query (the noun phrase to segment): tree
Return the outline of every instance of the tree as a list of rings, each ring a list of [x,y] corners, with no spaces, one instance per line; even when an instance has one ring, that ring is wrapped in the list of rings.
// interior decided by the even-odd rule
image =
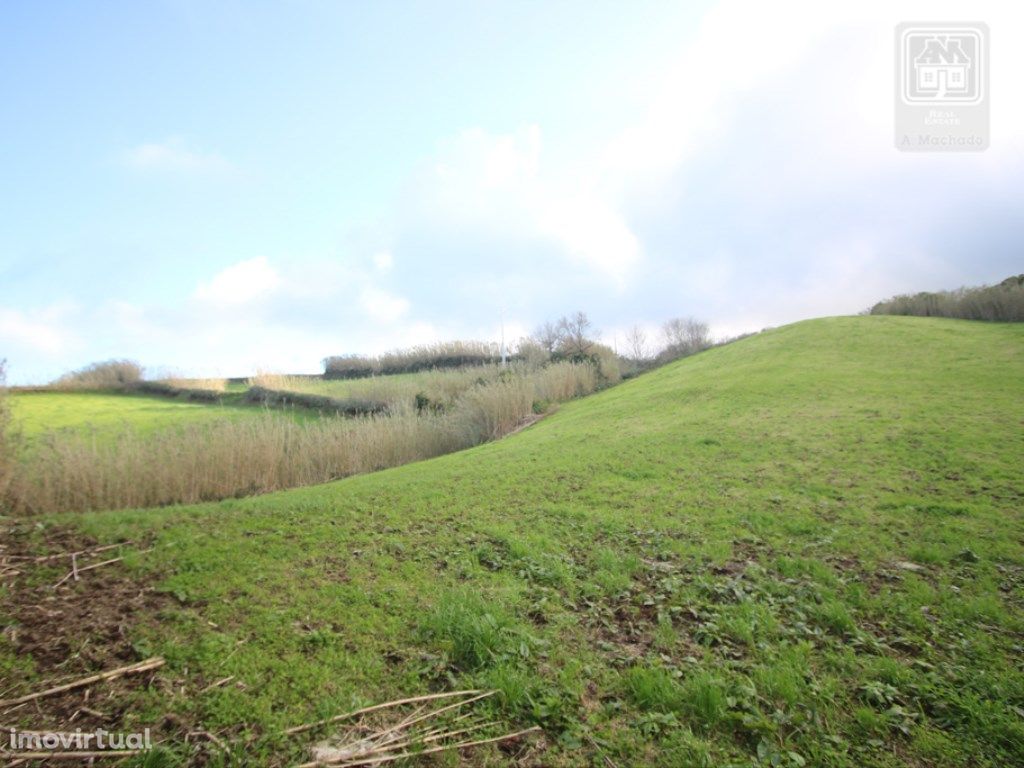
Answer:
[[[592,331],[592,325],[586,314],[580,310],[571,315],[561,318],[558,324],[560,351],[570,357],[578,358],[587,356],[590,352],[593,343],[589,337]]]
[[[647,358],[647,336],[643,329],[638,325],[634,325],[626,334],[626,352],[628,357],[635,362],[639,362]]]
[[[555,352],[561,339],[561,335],[559,325],[550,321],[548,321],[538,326],[534,333],[532,340],[538,345],[547,352],[549,356]]]
[[[663,326],[663,334],[669,352],[676,356],[691,354],[707,348],[710,344],[710,337],[708,325],[691,317],[687,318],[674,318],[665,322]]]

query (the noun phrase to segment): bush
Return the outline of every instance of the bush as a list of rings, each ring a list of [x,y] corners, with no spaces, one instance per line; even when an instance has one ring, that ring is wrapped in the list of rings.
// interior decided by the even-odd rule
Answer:
[[[476,341],[443,342],[388,352],[378,357],[365,357],[356,355],[334,356],[323,359],[325,378],[358,378],[376,375],[390,375],[404,373],[412,373],[433,369],[457,368],[498,362],[502,359],[499,346],[493,343]]]
[[[326,378],[361,378],[379,374],[379,363],[377,359],[355,355],[329,356],[322,361]]]
[[[129,360],[110,360],[93,363],[78,370],[65,374],[53,382],[53,386],[63,389],[122,389],[127,386],[141,381],[143,376],[143,368],[139,363]]]
[[[984,286],[932,293],[924,292],[911,295],[900,295],[874,305],[868,312],[873,315],[905,315],[953,318],[988,321],[1017,322],[1024,321],[1024,274],[1011,277],[994,286]]]
[[[610,348],[600,344],[592,344],[589,356],[596,368],[597,373],[602,385],[611,385],[619,382],[622,379],[618,355]]]
[[[382,413],[388,408],[386,403],[378,401],[353,398],[339,399],[321,395],[285,391],[271,390],[258,386],[253,386],[246,392],[246,400],[251,403],[255,403],[271,407],[300,407],[352,416],[366,414]]]
[[[700,352],[712,346],[708,324],[691,318],[674,318],[664,323],[662,329],[666,344],[665,348],[658,356],[659,363],[663,363]]]
[[[216,403],[221,401],[222,392],[211,389],[195,389],[176,386],[166,381],[140,381],[124,388],[129,391],[195,401]]]

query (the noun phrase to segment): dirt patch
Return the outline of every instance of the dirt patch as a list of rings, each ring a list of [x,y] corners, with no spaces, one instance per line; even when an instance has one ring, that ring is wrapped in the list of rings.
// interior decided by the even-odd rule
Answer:
[[[73,569],[70,555],[40,561],[32,558],[96,549],[100,543],[68,528],[48,528],[40,530],[23,525],[4,530],[0,552],[5,588],[0,595],[0,613],[3,619],[3,654],[13,653],[16,661],[0,688],[0,699],[11,699],[140,661],[146,656],[131,644],[132,630],[164,607],[169,599],[155,591],[152,584],[129,574],[119,561],[84,571],[85,567],[120,556],[117,550],[81,554],[76,560],[81,575],[54,586]],[[0,716],[6,726],[37,730],[71,731],[83,729],[131,727],[131,711],[148,687],[159,683],[161,672],[154,670],[7,707],[0,705]]]

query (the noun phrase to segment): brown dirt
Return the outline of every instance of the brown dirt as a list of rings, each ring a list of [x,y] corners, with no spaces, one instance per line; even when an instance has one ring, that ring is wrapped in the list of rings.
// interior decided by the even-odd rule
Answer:
[[[56,589],[54,585],[71,570],[71,557],[35,562],[26,558],[83,550],[98,546],[97,542],[71,529],[51,527],[39,531],[23,524],[1,531],[0,568],[20,571],[3,579],[6,589],[0,593],[0,616],[4,622],[3,642],[23,664],[10,671],[0,683],[0,698],[11,699],[143,660],[143,655],[131,643],[132,630],[164,607],[169,599],[155,591],[152,584],[129,574],[120,562],[83,572],[78,581],[69,580]],[[137,723],[130,718],[135,704],[148,686],[165,684],[166,670],[154,670],[53,695],[11,707],[0,706],[4,726],[35,730],[82,731],[152,726],[154,740],[169,736],[178,729],[170,723]],[[119,556],[118,550],[79,556],[79,568]]]

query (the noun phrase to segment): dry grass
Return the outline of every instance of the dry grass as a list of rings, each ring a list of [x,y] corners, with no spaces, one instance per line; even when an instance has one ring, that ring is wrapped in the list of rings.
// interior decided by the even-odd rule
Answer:
[[[541,401],[560,402],[591,393],[597,389],[598,383],[597,370],[591,365],[561,362],[539,369],[532,377],[536,399]]]
[[[65,374],[51,384],[58,389],[90,389],[94,390],[109,389],[121,389],[127,386],[141,381],[143,377],[143,369],[138,363],[130,360],[111,360],[102,362],[93,363],[78,370]]]
[[[408,406],[414,404],[418,395],[424,396],[432,403],[447,407],[452,405],[462,394],[476,386],[495,380],[500,376],[503,369],[496,364],[458,369],[438,369],[409,374],[390,376],[375,376],[341,381],[279,374],[261,373],[249,380],[249,386],[259,386],[272,391],[289,392],[386,403],[391,408]],[[515,369],[516,374],[526,374],[525,370]]]
[[[323,394],[312,388],[310,384],[318,380],[312,378],[276,373],[260,369],[255,376],[250,377],[247,381],[247,385],[251,387],[256,386],[269,390],[287,392],[297,392],[313,394]]]
[[[222,420],[145,434],[127,430],[111,440],[97,441],[92,436],[63,432],[35,439],[31,459],[18,462],[8,496],[16,512],[35,514],[191,503],[255,494],[322,482],[437,456],[501,437],[516,429],[532,416],[537,400],[561,401],[594,391],[598,377],[592,364],[558,363],[530,374],[522,370],[498,371],[489,379],[454,394],[450,408],[419,413],[409,404],[397,404],[385,415],[321,419],[300,424],[286,419]],[[458,383],[455,378],[438,380],[438,387]]]
[[[160,380],[160,382],[176,389],[189,390],[196,390],[208,392],[224,393],[227,389],[227,380],[222,378],[193,378],[172,377]]]
[[[81,434],[55,434],[37,443],[32,462],[22,464],[11,488],[16,512],[41,513],[191,503],[246,495],[326,481],[438,455],[460,447],[451,431],[431,418],[404,416],[322,420],[301,425],[284,419],[221,421],[144,435],[126,430],[117,440],[100,442]]]

